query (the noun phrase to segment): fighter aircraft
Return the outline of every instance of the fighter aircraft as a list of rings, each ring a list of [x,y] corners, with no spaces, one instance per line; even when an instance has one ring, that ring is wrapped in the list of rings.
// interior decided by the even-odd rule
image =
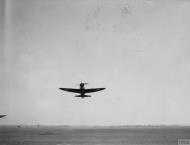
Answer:
[[[77,95],[74,97],[79,97],[83,98],[88,97],[92,97],[89,95],[85,95],[86,93],[90,93],[100,91],[106,89],[104,88],[95,88],[85,89],[85,87],[83,87],[89,83],[82,83],[82,82],[78,85],[80,85],[80,88],[79,89],[69,88],[58,88],[64,91],[76,93],[79,93],[81,95]]]
[[[0,115],[0,118],[2,118],[6,116],[7,115]]]

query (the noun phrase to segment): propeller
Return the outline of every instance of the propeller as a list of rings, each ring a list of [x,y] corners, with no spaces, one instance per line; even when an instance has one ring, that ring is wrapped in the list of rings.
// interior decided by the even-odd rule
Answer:
[[[81,84],[88,85],[90,83],[83,83],[82,81],[79,83],[75,85],[79,85],[80,87]]]

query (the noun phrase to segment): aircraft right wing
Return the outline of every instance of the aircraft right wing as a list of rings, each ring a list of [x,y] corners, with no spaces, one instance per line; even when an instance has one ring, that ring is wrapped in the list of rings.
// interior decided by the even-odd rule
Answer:
[[[76,93],[81,93],[81,90],[79,89],[66,88],[58,88],[64,91]]]
[[[104,88],[92,88],[90,89],[85,89],[85,93],[88,93],[100,91],[106,89]]]

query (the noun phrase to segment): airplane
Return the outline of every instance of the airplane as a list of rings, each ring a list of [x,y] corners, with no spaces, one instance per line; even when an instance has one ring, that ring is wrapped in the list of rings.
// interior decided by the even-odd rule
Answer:
[[[85,89],[85,87],[83,87],[89,83],[82,83],[82,82],[78,85],[80,85],[80,88],[79,89],[69,88],[58,88],[64,91],[76,93],[79,93],[81,95],[77,95],[74,97],[79,97],[83,98],[88,97],[92,97],[89,95],[85,95],[86,93],[90,93],[100,91],[106,89],[104,88],[95,88]]]
[[[0,118],[2,118],[6,116],[7,115],[0,115]]]

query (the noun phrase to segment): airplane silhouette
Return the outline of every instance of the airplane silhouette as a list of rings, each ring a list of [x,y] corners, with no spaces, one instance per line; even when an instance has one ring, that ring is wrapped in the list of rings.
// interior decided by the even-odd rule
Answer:
[[[2,118],[6,116],[7,115],[0,115],[0,118]]]
[[[90,93],[100,91],[106,89],[104,88],[95,88],[85,89],[85,87],[83,87],[89,83],[80,83],[79,86],[80,84],[80,88],[79,89],[69,88],[58,88],[64,91],[76,93],[79,93],[81,95],[77,95],[74,97],[79,97],[83,98],[88,97],[92,97],[89,95],[85,95],[86,93]]]

